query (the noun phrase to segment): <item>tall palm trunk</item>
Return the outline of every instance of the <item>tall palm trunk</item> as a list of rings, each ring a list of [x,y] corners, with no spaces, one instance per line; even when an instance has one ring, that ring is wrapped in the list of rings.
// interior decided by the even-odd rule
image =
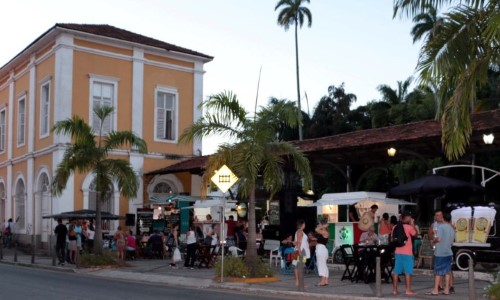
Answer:
[[[299,123],[298,127],[299,133],[299,140],[303,140],[302,123],[302,118],[301,101],[300,90],[299,69],[299,63],[298,42],[298,32],[297,17],[296,15],[295,26],[295,40],[296,60],[296,70],[297,90],[297,99],[299,118]]]
[[[101,192],[97,191],[96,194],[96,213],[95,226],[94,247],[93,252],[96,254],[102,254],[102,228],[101,223],[102,225],[101,216]]]
[[[249,197],[248,206],[248,233],[247,248],[245,257],[247,266],[251,276],[254,277],[255,273],[255,268],[257,265],[258,261],[256,243],[256,229],[255,206],[255,186],[251,192]]]

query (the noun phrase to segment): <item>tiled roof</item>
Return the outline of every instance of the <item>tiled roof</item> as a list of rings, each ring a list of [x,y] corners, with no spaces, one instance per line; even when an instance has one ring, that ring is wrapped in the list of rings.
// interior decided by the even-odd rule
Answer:
[[[340,148],[346,148],[392,143],[404,143],[429,139],[441,138],[441,123],[435,120],[427,120],[423,121],[372,129],[362,130],[336,135],[300,141],[292,141],[292,143],[302,151],[306,153],[319,150],[334,150]],[[500,109],[472,114],[473,132],[483,132],[500,129]]]
[[[197,156],[180,162],[161,169],[160,169],[147,173],[149,175],[166,174],[170,173],[185,172],[189,172],[193,174],[202,174],[205,168],[206,163],[208,159],[208,156]]]
[[[181,47],[155,39],[109,25],[103,24],[83,24],[61,23],[57,23],[55,27],[78,31],[117,39],[127,41],[159,48],[169,51],[175,51],[191,55],[203,57],[211,60],[213,57],[205,54]]]
[[[384,163],[388,158],[386,152],[387,148],[392,147],[416,153],[423,157],[431,157],[442,156],[441,131],[440,121],[432,120],[417,122],[380,128],[356,131],[337,135],[291,142],[314,162],[321,166],[324,161],[346,165],[364,164],[373,166]],[[472,114],[473,135],[468,148],[468,153],[496,150],[500,149],[500,109]],[[194,173],[203,172],[208,156],[203,156],[186,160],[163,169],[157,170],[149,174],[157,174],[187,171]],[[493,145],[484,145],[482,138],[482,133],[495,133],[495,140]]]

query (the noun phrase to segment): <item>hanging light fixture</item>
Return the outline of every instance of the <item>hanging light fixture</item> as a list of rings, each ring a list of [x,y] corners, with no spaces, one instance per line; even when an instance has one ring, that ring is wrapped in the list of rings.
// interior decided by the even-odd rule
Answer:
[[[389,157],[394,157],[396,155],[397,151],[394,147],[389,148],[387,149],[387,153]]]
[[[494,139],[494,134],[492,133],[488,134],[483,134],[483,139],[484,143],[488,145],[493,143]]]

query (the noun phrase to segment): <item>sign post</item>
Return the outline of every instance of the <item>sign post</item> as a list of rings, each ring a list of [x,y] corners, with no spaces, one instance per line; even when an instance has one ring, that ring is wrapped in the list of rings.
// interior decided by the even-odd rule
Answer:
[[[229,189],[231,187],[238,181],[238,177],[224,164],[220,169],[219,168],[211,178],[211,181],[222,191],[224,195]],[[220,282],[223,283],[224,265],[224,254],[225,232],[224,228],[225,226],[225,206],[226,202],[223,198],[222,203],[220,218],[221,217],[220,227],[221,247],[221,275]]]

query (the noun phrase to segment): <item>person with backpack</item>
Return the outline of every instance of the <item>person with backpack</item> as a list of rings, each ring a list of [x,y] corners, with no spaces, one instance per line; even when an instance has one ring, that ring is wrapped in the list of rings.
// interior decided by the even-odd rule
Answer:
[[[398,288],[399,275],[405,274],[406,289],[405,294],[409,296],[413,296],[417,294],[411,287],[411,282],[413,273],[414,259],[411,238],[416,235],[416,233],[414,221],[410,212],[404,212],[402,215],[402,220],[393,228],[391,242],[396,247],[395,254],[395,265],[392,272],[393,282],[393,295],[399,295]]]

